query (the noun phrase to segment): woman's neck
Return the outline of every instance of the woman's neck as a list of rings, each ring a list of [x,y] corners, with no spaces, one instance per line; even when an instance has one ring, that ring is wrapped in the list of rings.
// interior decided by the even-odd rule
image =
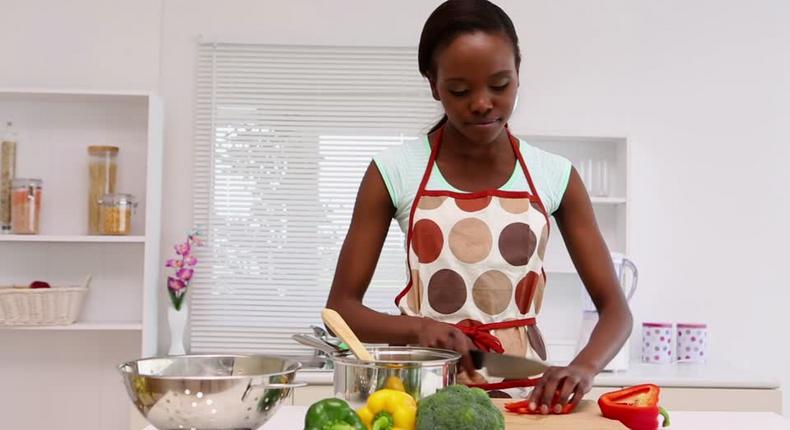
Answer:
[[[442,141],[441,154],[449,158],[468,160],[475,160],[479,162],[492,161],[500,159],[503,155],[508,158],[511,151],[509,136],[505,128],[492,142],[482,142],[470,140],[449,123],[445,127]]]

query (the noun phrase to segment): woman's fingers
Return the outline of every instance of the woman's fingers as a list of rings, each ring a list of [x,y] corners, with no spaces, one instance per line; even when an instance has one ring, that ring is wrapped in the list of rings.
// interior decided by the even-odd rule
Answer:
[[[570,400],[571,395],[578,391],[579,383],[578,377],[572,375],[568,375],[562,379],[561,383],[558,389],[558,395],[556,399],[556,404],[552,406],[555,413],[561,413]]]

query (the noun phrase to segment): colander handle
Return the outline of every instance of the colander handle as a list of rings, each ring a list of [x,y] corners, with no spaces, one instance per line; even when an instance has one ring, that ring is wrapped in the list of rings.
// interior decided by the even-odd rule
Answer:
[[[299,388],[307,386],[308,384],[303,382],[295,383],[285,383],[287,384],[279,383],[268,383],[266,382],[254,384],[250,382],[244,392],[241,398],[241,401],[245,401],[246,397],[248,396],[250,391],[254,388],[258,388],[258,387],[279,389],[294,388]]]

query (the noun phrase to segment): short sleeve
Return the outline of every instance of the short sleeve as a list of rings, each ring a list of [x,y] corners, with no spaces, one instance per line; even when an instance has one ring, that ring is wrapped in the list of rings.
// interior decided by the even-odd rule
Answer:
[[[572,163],[566,158],[560,155],[549,152],[528,144],[521,139],[520,148],[538,193],[547,211],[552,214],[558,209],[568,185],[572,167]]]
[[[381,175],[396,210],[395,217],[403,230],[407,225],[410,208],[429,157],[430,153],[425,139],[416,139],[405,142],[401,145],[383,150],[374,156],[373,160]]]

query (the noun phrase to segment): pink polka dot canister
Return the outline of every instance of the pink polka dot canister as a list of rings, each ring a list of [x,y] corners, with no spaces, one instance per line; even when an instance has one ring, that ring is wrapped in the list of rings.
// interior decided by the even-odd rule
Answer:
[[[681,363],[705,363],[707,359],[708,329],[706,324],[692,323],[677,323],[677,361]]]
[[[674,337],[675,331],[672,323],[658,322],[644,322],[642,325],[642,343],[641,347],[642,355],[642,361],[646,363],[663,364],[668,364],[673,362],[675,357],[675,353],[674,349],[675,345]]]

